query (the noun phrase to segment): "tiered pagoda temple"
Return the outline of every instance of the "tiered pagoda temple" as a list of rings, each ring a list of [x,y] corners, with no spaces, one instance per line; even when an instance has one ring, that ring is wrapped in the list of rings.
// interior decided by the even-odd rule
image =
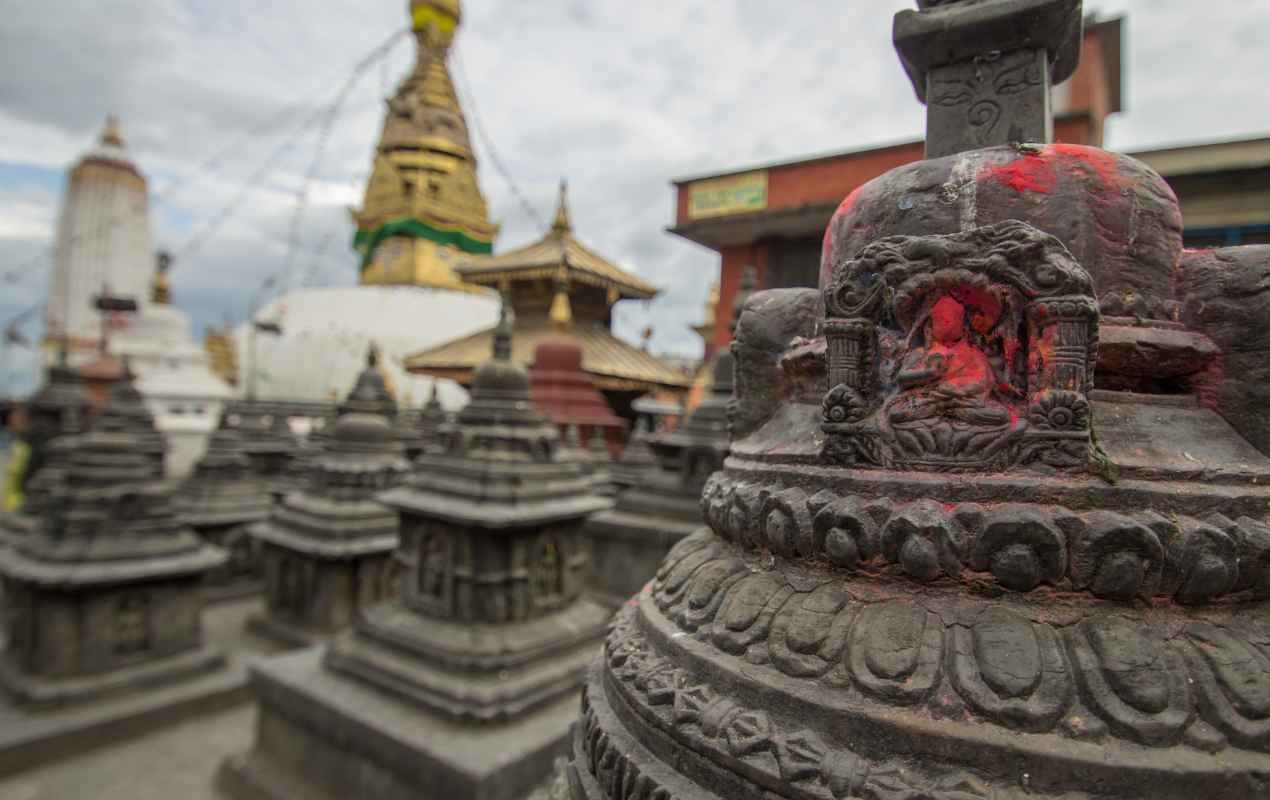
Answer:
[[[63,484],[54,490],[37,529],[0,552],[0,573],[3,577],[8,644],[0,663],[0,685],[20,701],[38,704],[68,703],[199,675],[224,664],[223,655],[203,641],[200,622],[203,576],[223,563],[227,556],[185,527],[174,505],[171,488],[162,481],[162,457],[145,443],[158,435],[128,376],[116,388],[110,401],[89,431],[76,437]]]
[[[398,565],[392,556],[398,545],[398,514],[375,499],[376,494],[397,485],[409,469],[399,435],[384,413],[396,410],[379,377],[373,355],[320,445],[322,451],[305,461],[307,473],[303,487],[280,500],[267,520],[252,526],[250,532],[260,545],[260,558],[266,586],[266,611],[249,619],[252,629],[289,645],[306,645],[348,626],[361,610],[396,595]]]
[[[611,331],[613,306],[622,299],[653,299],[657,289],[583,245],[574,234],[570,219],[566,191],[562,184],[557,212],[548,233],[536,243],[487,258],[466,258],[455,267],[458,274],[470,284],[498,289],[515,312],[514,362],[529,367],[540,344],[563,335],[577,343],[582,352],[582,367],[617,412],[626,413],[635,397],[653,391],[682,391],[689,382],[684,375],[641,349],[614,336]],[[475,369],[488,357],[494,333],[493,328],[409,356],[405,363],[410,371],[448,378],[465,385],[471,383]]]
[[[737,383],[731,454],[702,492],[708,526],[676,545],[650,584],[622,610],[588,681],[564,794],[579,800],[750,797],[796,800],[997,800],[1094,800],[1265,797],[1270,789],[1270,664],[1266,630],[1270,574],[1270,460],[1252,445],[1244,416],[1226,403],[1225,354],[1264,371],[1268,357],[1238,347],[1263,337],[1264,293],[1250,291],[1270,265],[1265,246],[1186,253],[1177,199],[1157,173],[1132,158],[1088,146],[1051,144],[1050,87],[1076,69],[1083,17],[1080,0],[921,0],[895,17],[894,40],[919,97],[928,104],[927,160],[895,168],[846,198],[825,233],[820,289],[778,289],[757,294],[746,303],[733,345]]]
[[[582,594],[587,561],[579,532],[584,517],[610,504],[591,493],[591,481],[578,463],[562,458],[557,428],[533,411],[525,369],[512,360],[510,323],[505,318],[494,338],[494,355],[472,377],[472,399],[449,430],[447,452],[422,456],[409,483],[380,497],[401,514],[401,597],[365,611],[352,630],[339,635],[324,649],[311,649],[260,664],[252,677],[260,711],[255,747],[244,757],[229,760],[221,773],[222,785],[238,797],[314,798],[373,797],[389,800],[423,797],[506,799],[522,797],[546,777],[566,741],[583,675],[606,629],[609,613]]]

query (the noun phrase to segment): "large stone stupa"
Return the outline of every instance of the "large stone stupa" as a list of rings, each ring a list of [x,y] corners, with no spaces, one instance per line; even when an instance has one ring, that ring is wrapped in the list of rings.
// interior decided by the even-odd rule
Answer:
[[[372,797],[389,800],[423,797],[503,799],[522,797],[550,773],[552,761],[564,748],[583,674],[607,628],[608,612],[582,595],[586,561],[580,534],[581,520],[609,503],[591,493],[592,483],[579,464],[562,458],[558,430],[533,410],[525,370],[511,361],[510,323],[504,318],[494,339],[494,356],[473,376],[472,399],[450,429],[447,452],[422,456],[409,483],[380,497],[401,514],[402,593],[398,600],[366,610],[351,631],[339,635],[323,650],[313,649],[260,664],[252,677],[260,709],[256,743],[246,756],[228,761],[222,771],[223,784],[239,797]]]
[[[1234,293],[1266,270],[1265,247],[1199,259],[1182,255],[1178,202],[1162,179],[1140,162],[1092,147],[1049,144],[1049,87],[1075,70],[1082,19],[1080,0],[919,0],[920,10],[897,14],[894,39],[918,93],[929,104],[927,158],[871,180],[843,203],[826,232],[821,288],[764,291],[746,303],[735,342],[737,393],[731,455],[702,492],[708,526],[675,546],[650,584],[622,610],[587,685],[565,792],[576,800],[753,797],[795,800],[1106,800],[1270,797],[1270,658],[1266,607],[1270,593],[1270,463],[1240,431],[1240,407],[1226,408],[1219,347],[1201,326],[1230,333],[1229,322],[1201,313],[1204,302],[1236,313],[1263,301]]]

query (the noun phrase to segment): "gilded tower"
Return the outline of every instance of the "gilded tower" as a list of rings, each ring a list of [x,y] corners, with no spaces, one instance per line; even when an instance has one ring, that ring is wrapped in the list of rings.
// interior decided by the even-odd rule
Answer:
[[[387,103],[384,126],[361,210],[353,212],[357,227],[354,245],[361,255],[361,283],[423,286],[436,288],[476,290],[456,277],[451,265],[464,254],[490,254],[498,227],[489,220],[487,205],[476,180],[476,164],[465,119],[446,64],[461,18],[460,0],[411,0],[410,11],[417,44],[417,64]]]

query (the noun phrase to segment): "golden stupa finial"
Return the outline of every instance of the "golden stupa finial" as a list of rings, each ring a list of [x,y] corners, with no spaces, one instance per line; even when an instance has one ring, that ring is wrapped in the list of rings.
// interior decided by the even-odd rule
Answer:
[[[167,274],[171,266],[172,257],[165,251],[159,251],[156,260],[156,271],[151,283],[151,294],[150,299],[152,304],[161,305],[169,305],[171,301],[171,293],[169,280]]]
[[[452,40],[461,20],[461,0],[410,0],[410,11],[412,27],[416,34],[428,37],[441,46],[448,46]]]
[[[567,282],[563,280],[556,280],[555,285],[555,293],[550,307],[548,316],[552,326],[557,332],[565,333],[571,330],[573,326],[573,318]]]
[[[567,187],[567,181],[561,180],[559,188],[559,194],[558,205],[552,225],[552,231],[558,233],[567,233],[572,231],[571,222],[568,208]]]
[[[100,139],[101,145],[123,148],[125,143],[121,135],[118,117],[113,114],[109,114],[106,119]]]

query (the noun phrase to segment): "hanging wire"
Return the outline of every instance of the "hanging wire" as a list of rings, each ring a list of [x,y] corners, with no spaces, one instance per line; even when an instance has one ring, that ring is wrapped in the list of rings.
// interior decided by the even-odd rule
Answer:
[[[290,286],[298,254],[301,225],[307,209],[309,192],[319,170],[332,132],[346,101],[352,90],[368,70],[388,55],[396,44],[411,32],[410,28],[402,28],[395,32],[384,42],[375,48],[358,62],[345,80],[335,98],[323,111],[314,154],[300,188],[297,192],[296,203],[289,226],[289,243],[288,254],[283,272],[286,284]]]
[[[461,84],[462,101],[472,119],[477,132],[496,170],[503,179],[527,216],[541,229],[546,227],[544,220],[523,193],[500,157],[482,122],[475,96],[471,90],[456,42],[452,47],[450,56],[455,66],[457,75]]]
[[[198,163],[189,174],[175,178],[168,184],[152,193],[150,199],[153,203],[168,202],[201,179],[216,174],[225,161],[249,143],[254,143],[262,136],[281,127],[308,104],[296,102],[254,127],[236,141],[218,150]],[[239,192],[238,199],[245,198],[268,174],[278,156],[313,125],[333,115],[332,106],[328,104],[305,116],[283,146],[274,151],[264,166],[248,180],[249,189]],[[30,274],[43,262],[52,262],[58,243],[55,239],[37,253],[0,274],[0,284],[12,285]],[[378,45],[358,62],[346,82],[350,84],[371,66],[386,55],[401,37],[410,32],[408,28],[403,28]],[[237,208],[225,208],[213,215],[196,236],[177,252],[186,256],[194,252],[236,212]],[[99,241],[103,230],[123,221],[123,217],[118,214],[100,219],[91,231],[74,235],[60,243],[67,247],[82,243],[88,237]],[[145,210],[139,203],[133,211]]]

